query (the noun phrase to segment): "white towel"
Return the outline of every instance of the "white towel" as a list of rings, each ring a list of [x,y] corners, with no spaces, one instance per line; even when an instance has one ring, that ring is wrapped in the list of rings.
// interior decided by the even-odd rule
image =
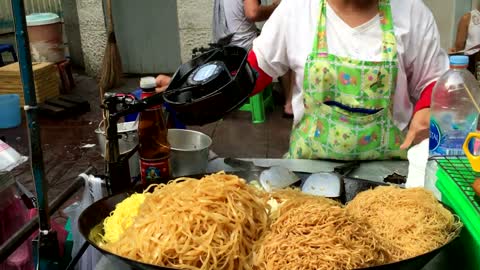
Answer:
[[[414,146],[408,151],[408,155],[409,167],[406,185],[407,188],[416,187],[425,187],[425,178],[426,168],[428,160],[429,154],[429,141],[430,140],[426,139],[419,144]]]

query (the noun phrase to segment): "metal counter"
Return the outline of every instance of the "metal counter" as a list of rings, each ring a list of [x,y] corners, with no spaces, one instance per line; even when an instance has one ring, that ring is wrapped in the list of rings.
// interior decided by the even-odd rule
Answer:
[[[349,177],[381,182],[388,176],[395,174],[406,177],[408,173],[408,161],[375,161],[371,162],[362,162],[358,169],[352,171],[349,175]],[[319,160],[279,159],[244,159],[246,160],[253,161],[255,165],[264,167],[277,166],[285,167],[294,172],[312,173],[327,172],[332,172],[335,167],[343,163]],[[237,171],[224,163],[222,158],[217,158],[210,161],[206,171],[210,173],[221,171],[232,172]]]

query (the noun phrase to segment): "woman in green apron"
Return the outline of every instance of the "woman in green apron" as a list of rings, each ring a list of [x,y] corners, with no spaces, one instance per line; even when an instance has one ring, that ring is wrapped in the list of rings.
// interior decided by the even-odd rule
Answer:
[[[259,74],[253,95],[260,92],[275,78],[282,76],[289,70],[293,70],[294,86],[292,105],[294,116],[294,121],[287,158],[310,159],[360,160],[406,159],[406,151],[411,145],[428,137],[430,96],[436,81],[448,68],[448,56],[440,47],[438,30],[432,14],[421,0],[283,0],[264,26],[261,35],[254,41],[253,48],[249,55],[249,63]]]
[[[280,76],[290,68],[295,71],[296,86],[293,101],[295,119],[290,141],[290,148],[286,158],[353,160],[406,159],[406,150],[412,143],[428,137],[430,94],[435,82],[448,68],[448,57],[440,47],[438,31],[431,13],[421,0],[283,0],[264,27],[261,35],[255,42],[248,61],[260,74],[255,92],[261,90],[272,78]]]

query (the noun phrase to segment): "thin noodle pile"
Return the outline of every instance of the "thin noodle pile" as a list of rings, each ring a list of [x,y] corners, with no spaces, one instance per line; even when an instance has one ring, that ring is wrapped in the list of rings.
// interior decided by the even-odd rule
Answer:
[[[389,186],[387,187],[381,187],[358,194],[346,207],[347,212],[353,215],[360,219],[364,219],[381,238],[386,245],[390,246],[389,251],[392,257],[392,261],[398,261],[421,255],[437,248],[445,244],[457,235],[457,230],[462,226],[460,222],[455,219],[453,215],[438,202],[432,193],[422,188],[402,189],[397,187]]]
[[[341,204],[336,201],[322,197],[310,195],[305,193],[301,192],[301,190],[296,188],[287,188],[283,189],[274,190],[270,195],[270,199],[268,203],[271,209],[269,215],[271,222],[274,222],[279,216],[282,212],[288,211],[291,207],[292,208],[296,207],[304,203],[305,200],[313,200],[317,203],[323,203],[340,206]],[[287,206],[286,204],[287,200],[289,202]]]
[[[116,254],[150,264],[188,269],[251,269],[251,252],[255,243],[268,227],[268,208],[264,196],[260,196],[255,188],[249,186],[241,179],[236,176],[221,173],[204,177],[200,180],[183,178],[173,181],[166,185],[160,185],[156,187],[153,193],[146,198],[140,209],[133,225],[129,227],[117,242],[106,244],[104,248]]]
[[[279,218],[271,225],[271,230],[266,233],[255,249],[254,264],[257,269],[353,269],[383,264],[389,260],[388,253],[366,223],[359,222],[353,217],[348,215],[344,208],[339,204],[331,200],[301,194],[290,191],[279,195],[290,198],[281,206]]]
[[[335,200],[324,198],[325,197],[316,196],[304,193],[299,189],[285,188],[287,189],[282,189],[273,191],[270,195],[273,199],[277,200],[279,203],[283,203],[279,211],[287,211],[291,208],[296,207],[304,203],[305,200],[312,200],[316,203],[321,204],[326,204],[340,206],[341,204]],[[287,200],[290,203],[286,204]]]

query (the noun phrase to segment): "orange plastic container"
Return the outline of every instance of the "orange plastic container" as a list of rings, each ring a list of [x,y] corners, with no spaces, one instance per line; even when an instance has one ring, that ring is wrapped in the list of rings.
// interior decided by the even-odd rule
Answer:
[[[36,62],[51,62],[56,63],[65,60],[65,52],[63,38],[63,29],[61,19],[57,14],[51,13],[35,13],[29,15],[26,17],[27,23],[27,29],[29,37],[32,60]]]

